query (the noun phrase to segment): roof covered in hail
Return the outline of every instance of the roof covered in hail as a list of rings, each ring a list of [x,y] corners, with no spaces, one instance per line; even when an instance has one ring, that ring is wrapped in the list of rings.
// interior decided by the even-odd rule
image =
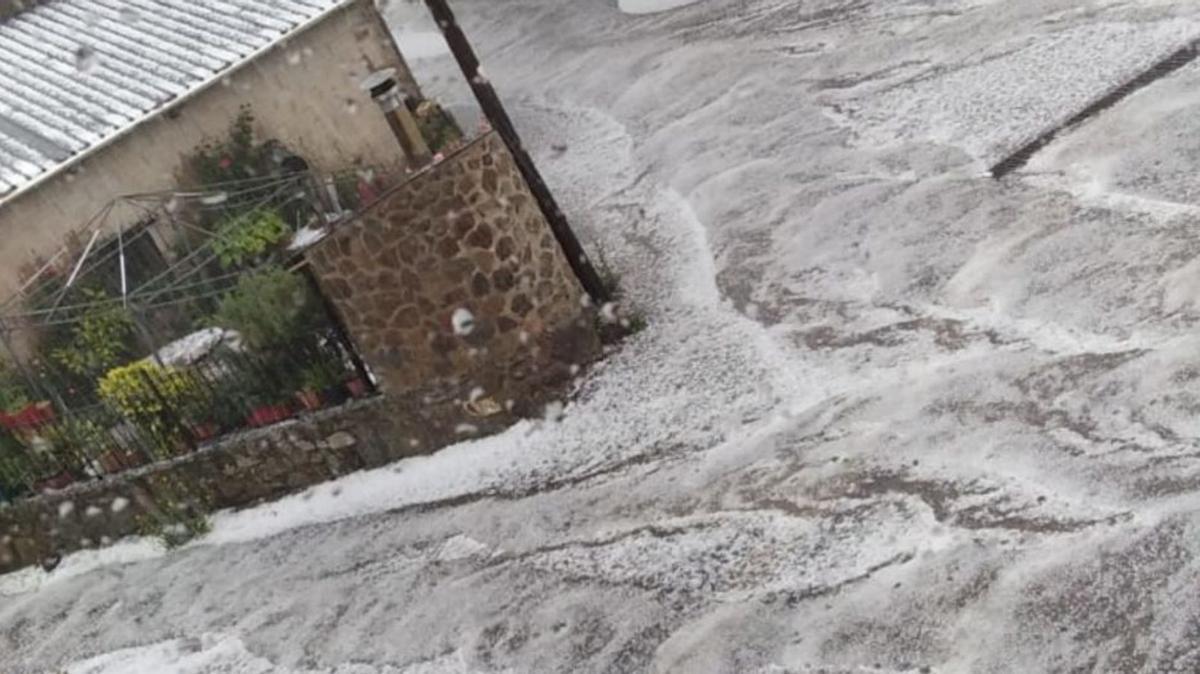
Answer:
[[[172,101],[213,81],[225,72],[286,38],[289,34],[340,5],[345,0],[46,0],[0,23],[0,204],[70,163],[74,158],[155,114]]]

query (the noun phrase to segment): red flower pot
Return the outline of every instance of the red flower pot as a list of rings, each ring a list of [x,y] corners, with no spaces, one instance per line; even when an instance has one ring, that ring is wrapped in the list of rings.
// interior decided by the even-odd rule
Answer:
[[[290,406],[285,404],[263,406],[253,409],[247,421],[251,426],[260,427],[271,425],[286,420],[292,416],[293,412]]]
[[[346,381],[346,387],[351,396],[355,398],[362,398],[367,396],[368,392],[368,386],[366,381],[360,377],[356,377]]]
[[[15,414],[0,413],[0,425],[15,433],[30,433],[54,421],[56,417],[52,404],[47,401],[30,404]]]
[[[76,482],[76,478],[66,470],[51,477],[39,481],[35,486],[38,492],[55,491],[63,489]]]

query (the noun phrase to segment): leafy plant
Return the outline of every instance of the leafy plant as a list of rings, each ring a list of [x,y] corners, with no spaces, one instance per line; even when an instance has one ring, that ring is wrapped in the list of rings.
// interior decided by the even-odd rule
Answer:
[[[220,327],[237,331],[251,349],[261,351],[294,343],[311,335],[319,324],[320,314],[312,291],[300,276],[277,267],[271,267],[246,276],[239,280],[238,286],[221,300],[211,322]]]
[[[88,457],[101,454],[112,444],[112,440],[105,430],[93,421],[72,416],[62,418],[41,430],[40,435],[59,464],[74,467],[73,472],[81,471],[88,463]]]
[[[325,359],[320,359],[302,371],[301,378],[302,388],[306,390],[321,391],[340,384],[345,376],[345,370],[341,366]]]
[[[31,488],[36,467],[21,444],[9,433],[1,431],[3,440],[0,444],[0,502],[11,499],[28,492]]]
[[[134,326],[132,319],[124,307],[109,301],[109,297],[101,290],[87,289],[82,292],[86,301],[96,303],[72,329],[70,341],[52,352],[50,357],[69,372],[80,377],[94,377],[119,363],[129,359],[132,353],[130,346],[133,342]]]
[[[21,410],[29,404],[30,398],[26,385],[18,376],[11,364],[0,361],[0,411],[12,413]]]
[[[211,246],[221,266],[225,268],[240,266],[262,256],[288,237],[290,230],[280,215],[276,211],[259,209],[227,219],[219,225]]]
[[[255,118],[249,106],[244,104],[230,126],[228,136],[221,140],[209,140],[197,147],[189,162],[191,168],[202,185],[210,185],[253,178],[260,174],[269,150],[263,144],[256,144],[253,126]]]
[[[152,362],[143,360],[110,370],[97,384],[100,398],[127,419],[148,433],[159,446],[160,457],[169,455],[184,438],[182,425],[186,421],[181,417],[188,410],[203,409],[211,400],[206,389],[193,373],[183,370],[162,367]]]

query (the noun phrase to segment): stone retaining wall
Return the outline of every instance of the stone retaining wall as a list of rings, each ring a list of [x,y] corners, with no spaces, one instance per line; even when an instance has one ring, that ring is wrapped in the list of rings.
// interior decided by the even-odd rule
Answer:
[[[50,557],[105,544],[140,532],[139,521],[154,514],[168,499],[178,498],[175,485],[186,487],[186,493],[209,509],[240,507],[292,493],[358,469],[380,466],[409,456],[427,453],[454,440],[453,436],[437,432],[436,407],[421,411],[399,409],[387,397],[379,397],[308,415],[267,428],[255,430],[227,438],[194,454],[97,481],[78,484],[61,491],[0,508],[0,574],[36,564]]]

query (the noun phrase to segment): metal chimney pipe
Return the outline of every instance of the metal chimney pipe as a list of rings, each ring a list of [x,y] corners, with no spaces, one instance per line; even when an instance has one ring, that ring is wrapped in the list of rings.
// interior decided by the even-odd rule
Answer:
[[[405,100],[405,96],[398,84],[395,69],[389,68],[369,74],[361,83],[362,88],[368,92],[382,110],[408,161],[409,167],[415,169],[422,168],[432,162],[432,154]]]

